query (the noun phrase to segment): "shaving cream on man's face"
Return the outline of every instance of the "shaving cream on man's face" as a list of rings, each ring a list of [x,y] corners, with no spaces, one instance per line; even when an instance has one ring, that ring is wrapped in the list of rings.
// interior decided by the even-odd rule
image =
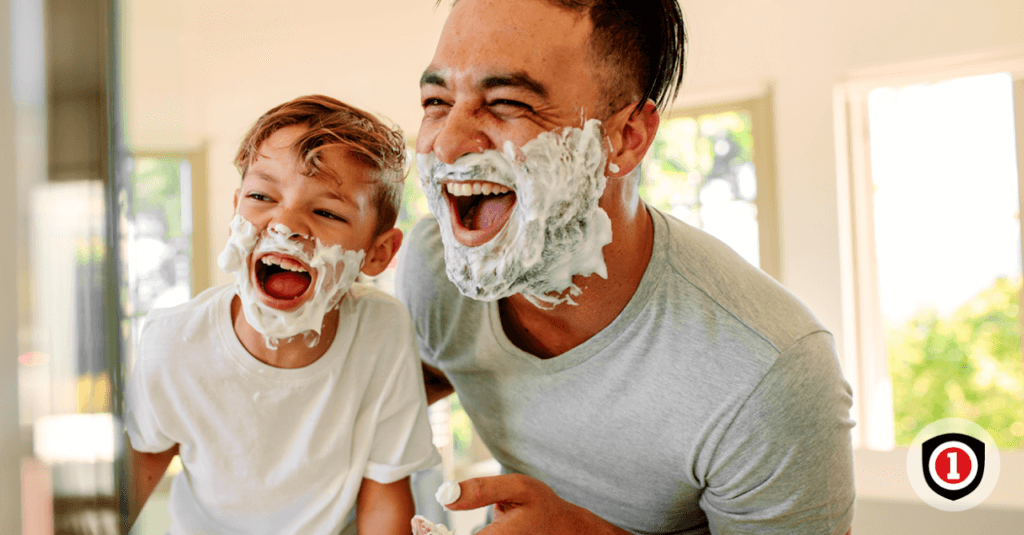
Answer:
[[[301,334],[309,347],[314,347],[318,342],[325,314],[336,307],[357,277],[365,256],[365,251],[343,250],[340,245],[325,246],[319,239],[295,235],[284,225],[278,224],[261,231],[237,213],[231,222],[231,233],[226,246],[219,256],[218,265],[223,271],[234,276],[246,321],[257,331],[262,334],[269,349],[276,349],[280,339],[287,340]]]
[[[463,294],[474,299],[492,301],[520,293],[538,307],[550,308],[563,303],[574,304],[573,298],[582,292],[572,281],[572,276],[596,274],[608,278],[602,248],[611,242],[611,220],[598,204],[606,183],[604,172],[606,158],[599,120],[590,119],[580,128],[567,127],[560,132],[544,132],[518,149],[506,141],[503,152],[493,150],[465,155],[450,165],[438,161],[433,153],[419,154],[417,164],[429,207],[439,222],[444,247],[447,275]],[[485,243],[467,247],[456,239],[453,224],[460,233],[493,236]]]

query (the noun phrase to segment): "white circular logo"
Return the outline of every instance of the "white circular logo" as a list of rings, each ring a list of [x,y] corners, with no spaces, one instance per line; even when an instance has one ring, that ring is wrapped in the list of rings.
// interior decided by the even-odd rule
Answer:
[[[991,494],[998,480],[1000,466],[999,453],[990,434],[980,426],[968,420],[957,418],[947,418],[931,423],[920,431],[909,446],[907,460],[907,475],[913,489],[924,502],[937,509],[951,512],[967,510],[980,504]]]

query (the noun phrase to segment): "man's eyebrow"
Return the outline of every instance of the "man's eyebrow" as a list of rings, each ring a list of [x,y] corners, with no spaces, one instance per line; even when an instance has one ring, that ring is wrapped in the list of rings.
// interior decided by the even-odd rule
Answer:
[[[436,71],[429,68],[422,73],[420,80],[420,87],[427,85],[435,85],[443,88],[447,88],[447,84],[443,75]]]
[[[548,91],[544,85],[524,72],[513,72],[513,73],[490,75],[482,79],[479,84],[480,88],[485,90],[500,87],[512,87],[521,88],[533,93],[539,97],[544,99],[548,99]]]

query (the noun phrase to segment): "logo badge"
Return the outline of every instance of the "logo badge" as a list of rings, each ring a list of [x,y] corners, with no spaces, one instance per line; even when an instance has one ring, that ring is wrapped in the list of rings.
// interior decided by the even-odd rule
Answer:
[[[922,442],[922,461],[923,475],[928,486],[937,494],[951,501],[959,500],[977,489],[983,479],[985,463],[985,445],[982,441],[961,433],[946,433]]]
[[[991,494],[999,475],[999,453],[991,436],[983,428],[967,420],[956,418],[948,418],[931,423],[918,433],[908,450],[907,471],[912,486],[921,499],[933,507],[946,511],[962,511],[976,506]]]

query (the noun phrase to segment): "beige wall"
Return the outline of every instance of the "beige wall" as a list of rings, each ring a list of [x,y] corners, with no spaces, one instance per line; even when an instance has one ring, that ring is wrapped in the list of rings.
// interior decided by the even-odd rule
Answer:
[[[237,174],[229,163],[240,137],[255,118],[269,107],[301,94],[323,92],[384,115],[401,125],[408,135],[415,135],[419,120],[417,78],[432,54],[447,8],[434,9],[432,0],[385,0],[363,3],[324,1],[316,11],[298,12],[291,2],[260,0],[156,2],[126,0],[124,37],[128,140],[136,150],[190,150],[205,144],[209,149],[210,258],[224,246]],[[833,88],[850,70],[1024,44],[1024,13],[1019,0],[975,0],[968,4],[951,0],[681,0],[690,28],[691,49],[681,102],[716,100],[749,87],[774,86],[782,281],[811,307],[842,343],[839,236],[832,110]],[[228,280],[210,265],[213,282]]]
[[[18,405],[17,317],[17,298],[12,299],[18,292],[17,277],[10,275],[18,273],[17,255],[5,254],[0,263],[0,270],[7,274],[0,283],[0,290],[6,297],[0,301],[0,388],[0,495],[5,496],[0,502],[0,525],[15,532],[21,532],[21,499],[11,499],[21,493],[20,460],[22,449]],[[17,195],[15,177],[15,141],[14,130],[6,125],[13,121],[15,110],[11,61],[1,61],[0,66],[0,119],[5,125],[0,131],[0,223],[7,229],[18,228],[16,204]],[[15,232],[0,233],[0,251],[18,251],[18,244]],[[0,0],[0,28],[11,28],[11,4],[6,0]],[[0,42],[0,57],[11,58],[11,40],[6,37]]]

